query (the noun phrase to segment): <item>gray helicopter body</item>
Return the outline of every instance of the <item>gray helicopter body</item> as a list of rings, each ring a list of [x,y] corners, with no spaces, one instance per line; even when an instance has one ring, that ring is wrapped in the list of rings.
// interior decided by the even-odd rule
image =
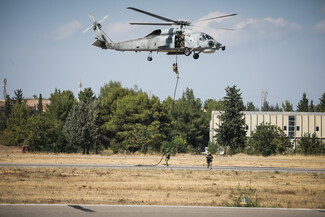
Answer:
[[[191,24],[186,21],[172,21],[180,26],[176,28],[171,28],[162,30],[160,29],[154,30],[153,32],[142,38],[135,39],[114,43],[104,32],[101,28],[100,22],[104,21],[109,16],[105,16],[102,20],[98,22],[90,15],[89,15],[94,22],[93,25],[84,31],[85,33],[90,28],[94,29],[97,40],[92,44],[103,49],[110,49],[118,51],[132,51],[136,52],[147,51],[149,52],[148,61],[152,61],[151,52],[165,52],[169,55],[177,55],[182,54],[189,56],[193,52],[194,59],[198,59],[201,52],[206,53],[214,53],[215,51],[220,49],[225,50],[225,46],[218,42],[206,33],[183,29],[183,27]],[[170,21],[169,19],[134,8],[129,8],[157,18]],[[157,25],[151,23],[130,23],[133,25]],[[167,25],[163,23],[158,25]],[[225,15],[228,16],[234,16],[232,15]],[[176,22],[182,22],[180,24]]]

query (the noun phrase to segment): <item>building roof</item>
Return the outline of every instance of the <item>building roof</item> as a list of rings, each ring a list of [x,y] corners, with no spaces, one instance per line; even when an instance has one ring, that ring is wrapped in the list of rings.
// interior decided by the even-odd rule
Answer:
[[[318,115],[325,116],[325,112],[281,112],[265,111],[243,111],[244,114],[248,114],[261,115],[290,115],[294,116],[295,115]],[[212,111],[212,114],[218,114],[223,111]]]

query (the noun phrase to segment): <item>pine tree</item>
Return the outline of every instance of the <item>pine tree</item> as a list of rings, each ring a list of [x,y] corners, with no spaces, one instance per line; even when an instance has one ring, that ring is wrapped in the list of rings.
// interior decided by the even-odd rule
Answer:
[[[14,90],[15,95],[14,100],[15,104],[17,101],[20,105],[21,104],[24,98],[23,97],[23,93],[21,89],[16,89],[18,90]]]
[[[79,97],[79,101],[88,102],[92,101],[96,98],[94,93],[91,88],[85,88],[84,90],[79,92],[78,97]]]
[[[245,111],[258,111],[259,109],[255,107],[256,106],[252,103],[254,102],[247,102],[247,105],[245,107]]]
[[[316,109],[313,103],[313,100],[311,100],[310,103],[308,110],[310,112],[315,112],[316,110]]]
[[[90,102],[84,102],[82,101],[77,104],[75,104],[69,113],[63,128],[63,132],[67,140],[71,145],[75,145],[79,147],[83,150],[83,154],[88,154],[91,148],[95,147],[97,153],[99,148],[100,140],[100,135],[99,116],[98,108],[99,104],[97,100]]]
[[[320,99],[320,102],[318,106],[318,111],[321,112],[325,112],[325,91]]]
[[[42,96],[42,95],[41,93],[39,96],[38,108],[37,113],[40,114],[43,112]]]
[[[19,145],[26,139],[27,133],[26,124],[28,119],[31,115],[31,111],[28,107],[25,102],[21,102],[23,103],[15,103],[9,116],[7,123],[7,130],[11,131],[14,135],[15,143],[11,145]]]
[[[286,102],[282,102],[282,107],[285,112],[292,112],[293,110],[293,105],[287,100],[284,101]]]
[[[87,155],[89,152],[89,127],[87,126],[88,122],[88,113],[87,104],[83,102],[74,105],[71,110],[68,114],[65,124],[63,128],[63,132],[67,140],[70,144],[71,145],[75,145],[83,149],[83,154],[85,154],[87,149]]]
[[[200,99],[195,97],[192,89],[187,88],[183,94],[181,99],[175,102],[175,107],[173,116],[175,123],[173,126],[172,137],[180,136],[187,141],[187,145],[197,150],[199,148],[208,141],[208,137],[209,133],[208,128],[209,121],[207,120],[206,115],[202,109],[202,104]]]
[[[298,104],[297,111],[300,112],[308,112],[309,101],[306,96],[306,94],[304,91],[303,96],[302,98]]]
[[[13,106],[13,101],[8,94],[7,96],[6,94],[5,105],[4,110],[6,119],[8,119],[9,116],[12,110]]]
[[[99,102],[98,100],[94,100],[94,101],[88,103],[88,121],[87,126],[89,129],[89,135],[91,144],[94,144],[96,152],[97,155],[100,147],[101,134],[100,129],[99,109]]]
[[[220,116],[221,123],[216,131],[217,131],[217,142],[222,146],[226,146],[230,148],[230,155],[232,155],[232,149],[243,148],[245,147],[245,139],[246,133],[244,129],[245,121],[245,117],[242,111],[244,110],[244,106],[241,95],[240,90],[236,88],[236,85],[231,87],[227,86],[225,90],[226,90],[226,95],[224,98],[224,110]]]

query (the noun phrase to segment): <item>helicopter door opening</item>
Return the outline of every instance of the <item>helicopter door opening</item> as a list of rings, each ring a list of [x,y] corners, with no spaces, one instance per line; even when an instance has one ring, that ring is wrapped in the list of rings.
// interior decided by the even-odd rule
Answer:
[[[175,48],[184,48],[185,46],[185,35],[181,33],[177,33],[175,36]]]

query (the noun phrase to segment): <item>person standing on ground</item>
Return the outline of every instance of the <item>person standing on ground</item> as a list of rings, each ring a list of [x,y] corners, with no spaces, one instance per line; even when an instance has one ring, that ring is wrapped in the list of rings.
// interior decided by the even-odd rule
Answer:
[[[170,158],[170,154],[168,150],[167,149],[165,160],[167,168],[169,166],[168,162]]]
[[[212,165],[213,157],[211,153],[208,153],[206,157],[207,161],[207,168],[209,169],[210,167],[210,171],[212,169]]]

